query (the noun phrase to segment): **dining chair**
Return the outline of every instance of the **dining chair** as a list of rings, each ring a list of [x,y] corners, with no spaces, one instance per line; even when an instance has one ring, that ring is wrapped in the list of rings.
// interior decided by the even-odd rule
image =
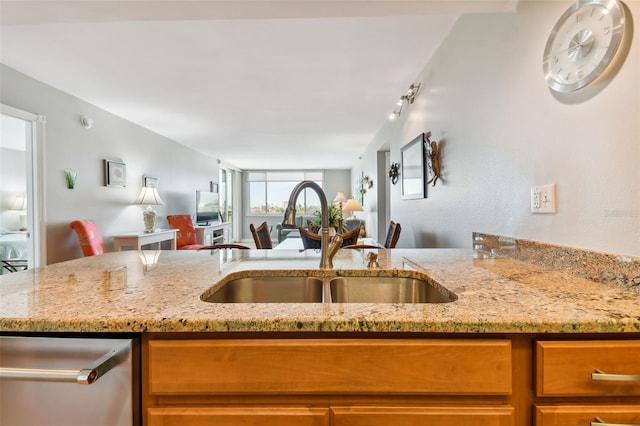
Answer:
[[[301,237],[304,249],[321,249],[321,236],[303,227],[299,227],[300,237]]]
[[[205,250],[226,249],[237,249],[248,250],[251,248],[249,247],[244,245],[233,243],[221,243],[223,244],[219,244],[204,246],[198,249],[199,250]]]
[[[401,231],[401,225],[391,220],[389,226],[387,233],[384,245],[385,248],[390,249],[395,248]]]
[[[348,249],[353,249],[357,250],[364,249],[379,249],[384,248],[376,245],[364,244],[355,244],[351,245],[344,246],[341,248]]]
[[[167,216],[168,225],[173,229],[178,229],[176,246],[178,250],[197,250],[205,246],[204,244],[198,244],[195,228],[191,215],[171,215]]]
[[[256,228],[253,224],[250,224],[250,229],[257,249],[273,249],[269,228],[266,221],[260,225]]]
[[[102,254],[106,252],[106,247],[96,224],[92,220],[88,220],[75,220],[70,223],[70,227],[75,231],[81,247],[84,256],[93,256]]]
[[[341,247],[343,247],[356,244],[360,234],[360,226],[358,225],[357,227],[345,233],[341,234],[343,241]]]

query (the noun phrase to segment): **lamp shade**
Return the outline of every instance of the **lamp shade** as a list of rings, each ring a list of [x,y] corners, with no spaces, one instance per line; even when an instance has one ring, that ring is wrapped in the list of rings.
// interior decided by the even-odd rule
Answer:
[[[22,211],[26,210],[26,197],[22,196],[16,196],[15,200],[11,206],[10,210]]]
[[[347,199],[344,194],[343,192],[338,192],[336,196],[333,201],[336,203],[343,203],[348,200]]]
[[[134,204],[155,205],[163,205],[165,204],[157,192],[157,188],[147,187],[143,187],[141,192],[137,199],[134,202]]]
[[[363,208],[357,200],[352,198],[353,199],[349,199],[343,207],[343,210],[351,212],[358,211],[363,211]]]

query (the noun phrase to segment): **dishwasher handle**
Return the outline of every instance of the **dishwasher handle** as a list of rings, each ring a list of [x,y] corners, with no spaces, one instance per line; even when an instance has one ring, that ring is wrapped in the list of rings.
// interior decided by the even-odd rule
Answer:
[[[78,370],[64,369],[35,369],[4,367],[0,367],[0,379],[64,382],[74,382],[80,384],[91,384],[95,382],[113,368],[119,364],[126,358],[130,351],[129,343],[114,348],[86,367]]]

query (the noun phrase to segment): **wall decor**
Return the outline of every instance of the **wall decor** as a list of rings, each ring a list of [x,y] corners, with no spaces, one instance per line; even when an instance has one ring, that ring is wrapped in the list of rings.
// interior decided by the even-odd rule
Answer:
[[[126,187],[126,164],[118,161],[104,160],[105,168],[105,186],[111,186]]]
[[[365,175],[364,172],[361,172],[361,176],[358,182],[359,187],[355,189],[359,195],[359,200],[361,204],[364,204],[364,194],[366,194],[367,190],[373,188],[373,180],[370,179],[369,176]]]
[[[580,90],[608,73],[609,69],[621,64],[616,59],[626,56],[626,48],[620,49],[624,40],[630,42],[632,35],[632,27],[626,8],[620,0],[578,0],[564,12],[555,25],[548,38],[543,57],[543,67],[544,77],[551,90],[562,93]]]
[[[435,186],[437,181],[440,177],[441,168],[440,159],[440,149],[436,141],[430,141],[431,132],[426,132],[424,143],[425,147],[427,163],[427,169],[428,179],[425,185],[431,184]]]
[[[388,170],[388,175],[390,179],[392,184],[394,185],[397,183],[399,175],[399,163],[393,162],[395,163],[391,163],[389,171]]]
[[[421,134],[401,148],[401,190],[403,199],[417,199],[426,197],[425,170],[425,133]]]
[[[157,183],[158,179],[156,177],[148,176],[143,176],[143,187],[154,188],[158,188]]]
[[[77,177],[77,172],[71,169],[65,169],[64,171],[66,183],[68,189],[74,189],[76,183]]]

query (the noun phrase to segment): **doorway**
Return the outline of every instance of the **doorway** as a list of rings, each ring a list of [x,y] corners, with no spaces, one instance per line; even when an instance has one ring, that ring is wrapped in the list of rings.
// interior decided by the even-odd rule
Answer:
[[[0,161],[1,165],[0,178],[0,258],[3,262],[2,273],[10,272],[13,265],[18,271],[24,267],[32,268],[44,265],[46,260],[44,228],[43,177],[43,161],[42,154],[45,117],[30,113],[5,105],[0,105]]]
[[[382,241],[386,236],[388,225],[391,217],[390,182],[387,172],[391,164],[390,157],[390,151],[386,150],[377,152],[377,178],[380,183],[378,186],[378,195],[377,223],[378,241]]]

